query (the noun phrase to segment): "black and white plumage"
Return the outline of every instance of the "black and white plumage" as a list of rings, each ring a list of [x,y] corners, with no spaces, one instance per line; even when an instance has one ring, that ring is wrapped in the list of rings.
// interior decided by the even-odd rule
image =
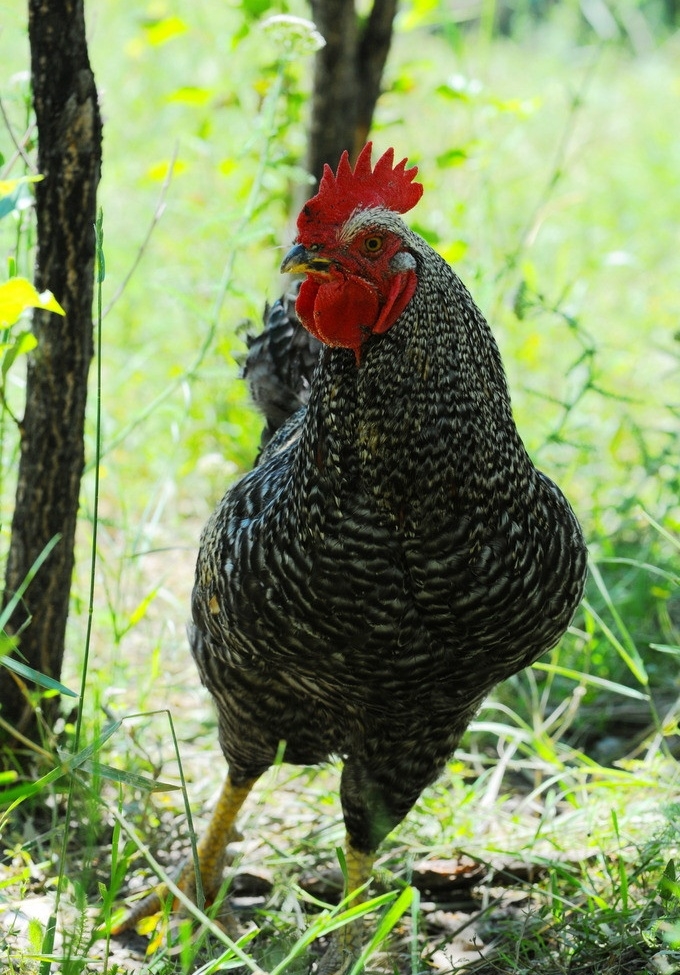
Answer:
[[[303,328],[295,312],[295,303],[299,289],[299,282],[295,282],[272,306],[266,304],[263,316],[263,330],[256,336],[248,334],[246,338],[248,350],[242,374],[248,384],[252,400],[264,417],[265,423],[261,438],[261,448],[265,447],[274,434],[294,413],[308,402],[312,376],[317,365],[322,343]]]
[[[340,792],[350,845],[368,854],[406,814],[424,787],[437,778],[483,698],[495,684],[526,666],[558,641],[580,600],[585,576],[585,549],[577,521],[558,488],[532,465],[515,428],[500,357],[489,327],[453,270],[394,215],[380,214],[373,226],[390,228],[404,240],[417,265],[418,287],[403,316],[387,333],[367,339],[359,368],[350,349],[326,349],[307,405],[272,439],[257,467],[228,492],[203,531],[194,592],[194,655],[219,712],[220,741],[235,783],[256,779],[273,761],[283,740],[286,761],[303,764],[319,763],[335,753],[344,757]]]

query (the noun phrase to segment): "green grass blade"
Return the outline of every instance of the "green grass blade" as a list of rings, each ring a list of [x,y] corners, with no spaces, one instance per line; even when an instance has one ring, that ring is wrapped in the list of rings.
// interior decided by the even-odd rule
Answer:
[[[0,664],[10,670],[22,677],[38,685],[47,689],[56,691],[65,696],[74,698],[78,698],[79,695],[55,679],[43,674],[28,666],[7,656],[3,656],[0,660]]]
[[[14,611],[37,573],[55,546],[61,538],[61,534],[56,534],[45,546],[30,568],[25,578],[0,613],[0,630],[4,630]]]
[[[317,938],[328,935],[347,924],[357,920],[366,914],[379,907],[383,906],[396,898],[396,892],[388,892],[370,900],[362,902],[346,910],[342,910],[343,906],[348,902],[346,897],[333,912],[326,912],[316,917],[292,947],[288,953],[271,971],[268,975],[281,975],[296,958]]]
[[[109,765],[88,759],[81,766],[82,770],[96,774],[108,780],[147,792],[166,792],[179,790],[182,786],[162,782],[148,777],[118,769]]]
[[[648,694],[623,684],[557,665],[540,661],[533,663],[532,668],[571,679],[575,681],[604,689],[620,695],[639,700],[648,700]]]
[[[651,649],[664,653],[676,656],[680,656],[680,646],[674,645],[651,643],[649,645]]]
[[[17,787],[0,793],[0,807],[10,804],[15,804],[39,793],[49,785],[85,764],[120,727],[123,722],[119,720],[110,724],[94,742],[87,746],[75,755],[69,756],[59,765],[34,782],[24,783]]]
[[[622,636],[622,640],[618,639],[613,632],[590,604],[584,600],[584,606],[602,629],[610,643],[612,644],[640,684],[647,686],[649,679],[642,659],[629,632],[616,608],[602,576],[596,563],[592,559],[589,563],[590,573],[616,625],[619,632]]]
[[[363,970],[366,963],[372,954],[387,937],[403,915],[411,906],[413,899],[413,889],[407,885],[380,920],[372,937],[364,949],[351,970],[350,975],[356,975]]]

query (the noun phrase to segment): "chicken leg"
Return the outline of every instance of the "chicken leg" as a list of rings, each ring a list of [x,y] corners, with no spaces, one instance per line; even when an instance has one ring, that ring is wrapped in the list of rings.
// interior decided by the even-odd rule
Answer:
[[[197,853],[201,884],[206,903],[210,904],[218,894],[221,884],[227,845],[234,833],[236,817],[257,779],[251,779],[236,785],[228,774],[207,828],[198,844]],[[170,892],[165,884],[160,884],[145,897],[132,906],[120,923],[112,929],[111,934],[116,936],[134,928],[140,920],[160,912]],[[193,860],[189,859],[184,865],[177,880],[177,886],[192,899],[196,901],[196,874]],[[173,911],[179,906],[175,897]]]
[[[316,970],[316,975],[345,975],[359,957],[363,946],[362,929],[362,920],[360,917],[334,932],[330,945],[321,959]],[[358,890],[359,892],[351,901],[353,907],[366,899],[366,886],[371,877],[375,854],[362,852],[353,847],[349,837],[345,844],[345,858],[347,871],[346,896]]]

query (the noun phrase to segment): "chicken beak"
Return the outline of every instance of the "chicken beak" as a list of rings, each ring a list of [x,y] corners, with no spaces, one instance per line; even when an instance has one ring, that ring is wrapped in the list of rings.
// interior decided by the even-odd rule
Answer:
[[[322,258],[311,252],[303,244],[295,244],[284,258],[280,268],[281,273],[292,273],[296,274],[313,272],[320,273],[328,271],[331,262],[328,259]]]

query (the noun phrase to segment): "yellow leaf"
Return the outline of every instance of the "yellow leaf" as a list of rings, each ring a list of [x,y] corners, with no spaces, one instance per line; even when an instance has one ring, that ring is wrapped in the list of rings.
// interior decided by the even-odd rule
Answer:
[[[521,362],[533,368],[541,361],[544,343],[540,334],[536,332],[531,332],[522,343],[517,352],[517,359]]]
[[[148,917],[142,918],[138,923],[136,927],[139,934],[149,934],[156,931],[156,930],[162,917],[162,912],[158,912]]]
[[[468,249],[468,244],[462,240],[456,240],[446,244],[436,247],[437,250],[447,263],[454,264],[463,258]]]
[[[20,178],[9,180],[0,180],[0,196],[5,196],[14,192],[20,184],[29,183],[35,183],[41,181],[45,177],[42,175],[37,175],[33,176],[25,176]]]
[[[542,103],[540,98],[523,99],[513,98],[508,100],[496,99],[490,99],[492,105],[502,112],[514,114],[522,118],[527,118],[536,112],[540,108]]]
[[[146,174],[147,178],[157,181],[162,181],[166,179],[170,170],[171,164],[170,160],[163,160],[147,168]],[[178,176],[185,172],[188,168],[187,163],[181,160],[175,160],[172,166],[172,172],[173,176]]]
[[[36,306],[63,316],[65,315],[65,311],[50,291],[47,290],[39,294],[39,302]]]
[[[402,30],[406,32],[432,23],[436,16],[439,9],[439,5],[437,0],[414,0],[407,11],[400,16],[399,23]]]
[[[158,592],[157,588],[151,591],[137,606],[130,616],[129,621],[129,627],[131,628],[139,622],[146,614],[149,607],[155,598]]]
[[[218,171],[223,175],[228,175],[234,171],[238,167],[235,159],[227,157],[220,162],[217,167]]]
[[[266,97],[267,94],[270,89],[271,85],[270,81],[265,78],[261,77],[254,80],[253,86],[255,93],[262,98]]]
[[[186,32],[188,28],[186,24],[181,18],[175,16],[171,16],[144,26],[144,30],[148,41],[152,46],[158,46]]]
[[[167,102],[172,103],[185,104],[191,106],[201,107],[207,104],[212,96],[212,92],[206,88],[190,86],[186,86],[177,89],[167,97]]]
[[[0,286],[0,327],[7,328],[14,324],[25,310],[31,307],[37,307],[63,315],[66,314],[49,290],[39,294],[30,281],[16,276]]]

